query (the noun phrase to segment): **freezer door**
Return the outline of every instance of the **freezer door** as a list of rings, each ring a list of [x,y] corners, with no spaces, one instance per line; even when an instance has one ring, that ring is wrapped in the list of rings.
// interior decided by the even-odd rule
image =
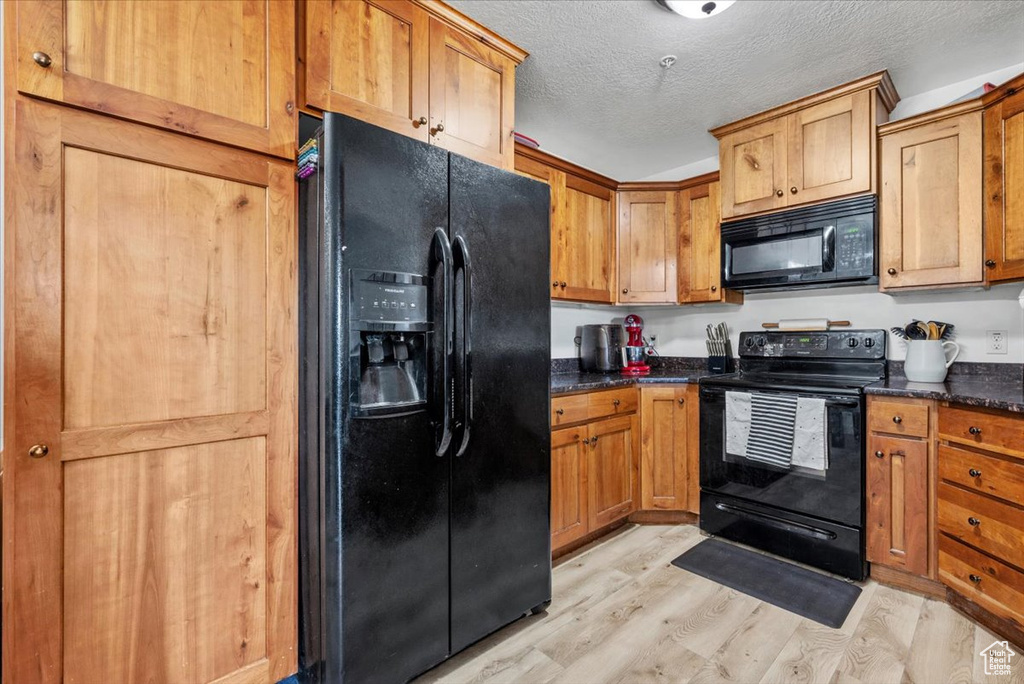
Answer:
[[[303,663],[325,682],[395,682],[407,680],[443,660],[449,654],[449,534],[449,458],[436,453],[437,408],[444,394],[436,354],[444,349],[443,325],[436,325],[428,339],[433,357],[427,405],[405,412],[365,415],[350,404],[353,375],[360,372],[360,331],[352,327],[359,316],[350,316],[352,273],[405,273],[428,278],[432,288],[430,320],[443,320],[442,277],[435,254],[436,230],[448,231],[447,154],[438,149],[340,115],[326,114],[321,179],[323,186],[323,219],[315,248],[307,250],[303,268],[318,270],[318,284],[305,292],[308,324],[305,364],[316,364],[316,371],[303,373],[306,382],[317,382],[315,411],[304,411],[306,421],[319,420],[317,440],[307,439],[304,459],[310,458],[309,445],[319,443],[317,462],[305,471],[322,472],[322,488],[301,498],[306,516],[320,521],[320,555],[308,557],[319,565],[318,600],[303,587],[304,611],[318,610],[322,633],[318,664]],[[318,535],[311,533],[304,537],[309,543]]]
[[[547,185],[454,155],[450,159],[450,227],[455,263],[455,418],[453,426],[451,546],[451,646],[454,653],[551,599],[551,583],[549,512],[550,488],[549,398],[550,368],[549,253],[549,191]]]

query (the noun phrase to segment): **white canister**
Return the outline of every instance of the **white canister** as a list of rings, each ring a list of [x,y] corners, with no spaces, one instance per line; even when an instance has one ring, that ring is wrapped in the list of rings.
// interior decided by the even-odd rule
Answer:
[[[948,340],[907,340],[908,345],[904,369],[904,373],[907,379],[914,382],[940,383],[945,380],[948,369],[959,355],[960,349],[956,343]],[[952,356],[947,358],[947,352],[949,348],[953,350]]]

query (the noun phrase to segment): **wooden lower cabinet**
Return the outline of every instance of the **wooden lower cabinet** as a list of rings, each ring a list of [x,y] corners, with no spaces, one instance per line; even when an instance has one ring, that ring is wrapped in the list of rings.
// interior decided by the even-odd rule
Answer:
[[[638,475],[637,469],[638,416],[633,415],[606,419],[591,423],[588,430],[589,438],[588,484],[589,498],[589,517],[591,529],[596,529],[629,515],[636,507]]]
[[[641,509],[699,512],[699,432],[698,389],[696,385],[681,386],[645,387],[641,388],[641,452],[640,473]]]
[[[586,448],[589,444],[586,425],[553,431],[551,440],[551,532],[553,549],[563,546],[586,535],[590,528],[588,481],[587,473],[589,452]]]
[[[931,439],[935,411],[933,401],[868,398],[868,422],[869,429],[865,461],[866,554],[869,562],[895,568],[914,575],[935,578],[934,465],[934,445]],[[908,422],[913,428],[912,432],[920,431],[920,437],[909,436],[903,431]]]

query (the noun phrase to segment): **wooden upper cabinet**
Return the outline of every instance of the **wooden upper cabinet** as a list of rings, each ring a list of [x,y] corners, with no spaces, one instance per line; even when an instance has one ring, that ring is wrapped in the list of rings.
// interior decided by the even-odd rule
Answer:
[[[881,152],[880,235],[879,275],[881,290],[929,286],[980,284],[983,280],[982,189],[982,113],[977,101],[947,108],[883,126],[879,131]]]
[[[871,120],[870,91],[860,91],[853,94],[799,110],[788,117],[788,153],[787,157],[788,183],[786,190],[789,204],[800,204],[867,192],[872,189],[873,168],[871,164],[873,147],[874,128]]]
[[[641,508],[645,510],[688,510],[695,513],[699,510],[699,449],[698,445],[699,419],[696,385],[673,387],[641,387],[641,453],[640,474]]]
[[[743,303],[743,293],[721,289],[721,277],[720,182],[714,181],[683,188],[679,193],[680,229],[678,269],[678,302],[685,303],[718,302]]]
[[[43,0],[13,3],[17,49],[16,82],[20,92],[223,143],[287,158],[294,157],[296,147],[294,1],[252,2],[245,0],[148,0],[144,2],[67,2]]]
[[[986,109],[984,116],[984,156],[985,233],[987,277],[989,281],[1000,281],[1024,279],[1024,75],[1005,85],[1014,89],[1013,93]]]
[[[622,303],[674,303],[677,299],[677,287],[678,191],[626,191],[618,193],[618,301]]]
[[[787,166],[786,123],[784,119],[768,121],[723,137],[720,142],[720,157],[722,193],[722,218],[728,218],[782,208],[788,204],[784,187],[787,181]]]
[[[296,247],[294,170],[289,162],[79,110],[19,97],[14,107],[12,192],[5,261],[18,274],[8,295],[19,324],[8,332],[8,391],[20,399],[5,406],[3,618],[13,628],[4,632],[3,679],[10,682],[279,681],[296,670],[297,603]],[[32,445],[48,446],[43,458],[30,458]]]
[[[436,19],[430,19],[429,131],[434,142],[451,151],[485,163],[509,169],[514,168],[514,116],[515,62],[476,39]]]
[[[720,145],[722,219],[728,219],[875,191],[876,186],[876,124],[885,121],[899,99],[886,71],[869,76],[712,130]]]
[[[312,0],[304,3],[306,40],[305,61],[305,103],[320,110],[340,112],[425,142],[428,138],[428,94],[430,17],[424,9],[406,0]]]

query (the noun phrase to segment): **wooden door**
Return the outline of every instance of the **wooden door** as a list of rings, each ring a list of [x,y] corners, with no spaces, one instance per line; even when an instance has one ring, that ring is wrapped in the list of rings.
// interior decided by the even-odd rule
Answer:
[[[148,0],[144,2],[67,2],[45,0],[13,3],[6,20],[14,20],[17,34],[16,83],[20,92],[212,140],[292,159],[296,151],[294,1],[258,2],[243,0]]]
[[[966,114],[901,130],[881,137],[880,258],[880,285],[883,290],[910,287],[980,283],[983,279],[982,218],[982,166],[981,111]]]
[[[307,105],[326,111],[339,112],[422,141],[428,141],[429,14],[409,0],[310,0],[304,3],[305,21],[305,101]]]
[[[514,169],[514,110],[515,62],[473,37],[431,18],[429,50],[429,125],[432,142],[461,155],[510,170]]]
[[[928,574],[929,544],[929,522],[928,499],[929,480],[928,465],[928,442],[873,435],[869,437],[866,468],[866,481],[867,559],[871,562],[894,567],[922,576]]]
[[[984,114],[984,154],[985,237],[987,277],[989,281],[998,281],[1024,279],[1024,91],[1020,91],[992,106]]]
[[[550,217],[550,244],[551,260],[550,281],[552,298],[566,298],[565,291],[568,283],[565,279],[568,271],[567,260],[568,245],[565,224],[565,208],[566,174],[545,164],[520,154],[514,156],[515,171],[520,174],[548,184],[550,191],[551,210]]]
[[[3,618],[3,680],[14,682],[208,682],[276,681],[296,671],[297,594],[296,503],[296,214],[293,168],[287,163],[122,121],[21,99],[15,103],[12,179],[5,251],[8,300],[6,393],[5,424]]]
[[[831,199],[853,194],[870,192],[872,188],[872,138],[875,133],[871,117],[870,101],[874,91],[862,91],[800,110],[788,116],[787,153],[788,186],[786,190],[787,204],[791,206]]]
[[[661,191],[628,191],[618,193],[618,302],[623,303],[675,303],[677,296],[678,193]]]
[[[720,183],[716,181],[682,190],[679,201],[681,222],[679,245],[678,288],[678,303],[723,302],[742,303],[744,294],[721,288],[722,279],[720,214],[721,210]]]
[[[696,397],[691,386],[674,387],[642,387],[641,392],[641,418],[640,507],[645,510],[689,510],[695,512],[699,509],[698,452],[699,417]]]
[[[635,508],[637,480],[637,443],[638,423],[636,415],[601,420],[589,424],[588,484],[590,529],[594,530],[629,515]]]
[[[720,141],[720,173],[722,200],[722,218],[726,219],[786,207],[788,201],[784,189],[787,179],[787,122],[784,117],[762,123],[725,136]]]
[[[586,425],[552,431],[551,456],[551,549],[556,549],[586,535],[589,530],[589,505],[587,468],[589,439]]]
[[[612,190],[571,174],[564,174],[564,220],[558,227],[558,246],[560,254],[560,283],[567,284],[559,289],[558,298],[579,301],[614,303],[615,225],[615,194]]]

